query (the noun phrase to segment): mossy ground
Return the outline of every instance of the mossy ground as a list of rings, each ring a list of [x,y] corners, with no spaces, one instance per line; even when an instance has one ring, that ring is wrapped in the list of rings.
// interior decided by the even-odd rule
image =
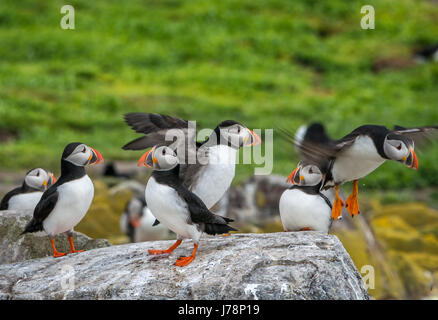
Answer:
[[[433,1],[401,0],[378,0],[368,1],[376,10],[376,30],[362,30],[360,26],[362,1],[340,1],[224,0],[218,1],[186,0],[98,1],[76,0],[68,2],[75,7],[75,30],[62,30],[60,26],[62,1],[28,0],[4,0],[0,14],[0,147],[0,168],[9,170],[42,166],[57,172],[60,153],[69,141],[83,141],[98,149],[106,159],[138,159],[138,152],[123,152],[120,147],[137,136],[123,123],[123,113],[137,111],[166,113],[197,121],[200,128],[216,126],[221,120],[229,118],[239,120],[251,128],[274,128],[277,124],[295,130],[301,125],[313,121],[325,122],[330,135],[339,138],[363,123],[412,126],[438,123],[438,63],[415,64],[412,59],[414,49],[436,42],[438,7]],[[361,182],[369,187],[389,189],[399,187],[417,188],[437,184],[438,164],[438,148],[426,149],[420,156],[420,172],[415,172],[395,163],[388,163]],[[299,159],[290,145],[275,136],[273,173],[288,174]],[[253,173],[253,166],[239,165],[236,182],[245,179]],[[379,61],[389,61],[385,68],[376,70]],[[390,64],[401,60],[407,63]]]

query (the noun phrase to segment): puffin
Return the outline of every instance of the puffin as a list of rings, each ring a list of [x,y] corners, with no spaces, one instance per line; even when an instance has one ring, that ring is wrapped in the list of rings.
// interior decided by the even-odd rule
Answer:
[[[144,196],[140,197],[134,196],[127,204],[120,220],[120,226],[123,232],[130,238],[130,242],[138,242],[167,239],[169,236],[169,230],[163,224],[156,225],[155,223],[156,219],[148,207],[144,198]]]
[[[430,136],[436,133],[438,126],[428,126],[412,128],[406,128],[396,125],[392,131],[383,125],[364,125],[357,128],[339,140],[330,140],[322,143],[305,139],[296,143],[295,138],[283,128],[282,130],[299,148],[303,159],[318,165],[325,174],[320,189],[335,188],[335,198],[332,211],[332,218],[336,219],[340,217],[344,203],[339,194],[338,187],[347,182],[353,181],[353,191],[347,199],[345,205],[352,217],[360,213],[358,202],[358,181],[372,172],[387,160],[392,160],[402,163],[406,166],[415,170],[419,169],[418,159],[414,150],[416,142],[421,143],[430,140]]]
[[[175,266],[184,267],[191,263],[195,258],[201,234],[204,232],[211,235],[222,234],[227,234],[231,231],[238,231],[227,224],[234,220],[211,213],[200,197],[186,187],[180,177],[180,167],[179,160],[175,152],[169,147],[165,145],[157,145],[145,153],[138,161],[138,165],[153,168],[153,171],[148,181],[145,191],[145,198],[148,205],[154,216],[164,225],[177,234],[177,241],[169,248],[165,250],[149,250],[149,255],[169,254],[180,245],[183,239],[192,239],[194,243],[192,254],[186,257],[181,257],[176,260]]]
[[[53,173],[41,168],[35,168],[28,171],[21,186],[9,191],[3,198],[0,204],[0,210],[13,210],[26,213],[32,213],[35,207],[41,198],[44,191],[57,181]]]
[[[129,113],[124,116],[127,123],[135,132],[147,134],[124,145],[123,150],[143,150],[159,144],[168,146],[175,150],[179,160],[180,167],[179,174],[184,186],[201,198],[205,205],[210,209],[219,201],[229,188],[235,175],[236,158],[238,150],[242,147],[254,146],[261,143],[261,137],[235,120],[227,120],[220,122],[204,142],[196,142],[196,131],[191,122],[167,115],[147,113]]]
[[[103,157],[99,152],[83,143],[78,142],[74,142],[67,145],[64,150],[61,159],[61,174],[58,180],[49,188],[44,192],[33,213],[33,217],[26,226],[22,234],[41,231],[45,231],[48,235],[53,249],[53,254],[54,258],[66,255],[67,253],[60,252],[56,249],[54,236],[58,234],[65,233],[69,239],[70,247],[70,253],[82,252],[84,250],[76,250],[73,241],[73,228],[80,222],[87,212],[92,202],[94,195],[94,187],[92,182],[86,173],[85,166],[103,162]]]
[[[282,223],[285,231],[319,231],[328,233],[332,222],[331,212],[332,210],[332,204],[329,198],[321,189],[321,184],[323,180],[323,175],[320,169],[315,165],[310,163],[306,163],[302,161],[294,171],[291,179],[287,180],[294,184],[284,191],[279,202],[279,210]]]

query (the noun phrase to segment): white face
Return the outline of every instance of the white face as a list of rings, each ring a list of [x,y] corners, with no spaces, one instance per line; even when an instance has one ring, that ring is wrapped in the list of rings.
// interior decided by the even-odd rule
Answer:
[[[322,174],[320,170],[317,166],[313,165],[308,165],[303,167],[301,171],[301,175],[304,179],[302,180],[300,179],[303,185],[315,185],[321,182],[322,178]]]
[[[384,152],[387,157],[392,160],[400,161],[405,162],[408,157],[411,151],[410,150],[406,145],[404,141],[399,140],[395,139],[388,139],[388,137],[385,138],[384,147]]]
[[[39,190],[44,191],[48,185],[50,180],[50,176],[47,172],[47,171],[41,168],[36,168],[31,171],[26,175],[25,180],[26,185],[35,189]]]
[[[250,131],[245,127],[239,124],[235,124],[228,127],[222,128],[220,130],[221,135],[221,139],[223,139],[228,142],[235,148],[239,148],[243,146],[249,146],[253,144],[255,139]]]
[[[155,171],[156,170],[168,170],[174,168],[178,163],[178,158],[175,152],[170,148],[166,146],[160,146],[156,148],[154,147],[148,155],[146,159],[146,163],[149,167],[153,167]]]
[[[303,167],[296,173],[300,176],[295,180],[296,182],[299,178],[299,183],[297,183],[298,185],[303,186],[312,186],[316,185],[321,182],[322,178],[322,174],[319,168],[315,165],[307,165]]]
[[[90,147],[84,144],[79,144],[71,154],[66,158],[64,160],[68,161],[72,163],[77,166],[84,166],[88,164],[93,157],[94,154]]]

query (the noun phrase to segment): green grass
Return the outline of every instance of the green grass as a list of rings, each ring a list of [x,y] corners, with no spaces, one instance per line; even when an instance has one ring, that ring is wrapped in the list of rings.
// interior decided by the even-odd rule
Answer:
[[[56,171],[63,147],[70,141],[82,141],[100,150],[106,159],[137,159],[141,152],[123,152],[120,147],[137,136],[122,120],[123,113],[137,111],[165,113],[197,121],[199,127],[213,127],[224,118],[239,120],[251,128],[272,128],[277,124],[295,130],[302,124],[317,121],[323,121],[332,137],[341,137],[360,125],[367,123],[410,126],[438,124],[438,63],[412,64],[400,69],[387,69],[375,74],[372,67],[375,60],[392,58],[409,60],[413,48],[438,41],[438,6],[430,1],[403,0],[379,1],[335,1],[233,0],[211,1],[192,0],[106,1],[69,1],[76,9],[76,30],[62,30],[59,26],[63,1],[30,0],[26,1],[4,0],[0,9],[0,131],[17,135],[16,139],[0,144],[0,169],[5,170],[42,166]],[[362,182],[371,188],[421,187],[438,184],[438,149],[436,145],[419,153],[420,171],[415,172],[395,163],[386,163]],[[274,173],[289,174],[299,159],[292,147],[275,136]],[[360,7],[365,4],[372,4],[376,11],[376,30],[360,29]],[[239,165],[238,180],[248,177],[254,167]]]

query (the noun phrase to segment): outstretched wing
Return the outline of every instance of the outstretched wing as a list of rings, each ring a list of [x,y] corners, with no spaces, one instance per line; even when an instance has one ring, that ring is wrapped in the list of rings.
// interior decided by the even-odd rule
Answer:
[[[179,129],[186,138],[191,139],[186,141],[194,141],[195,135],[196,133],[190,135],[188,131],[189,125],[188,121],[167,115],[147,113],[127,113],[124,117],[127,124],[131,126],[132,129],[138,133],[143,133],[147,135],[134,140],[126,144],[123,148],[125,150],[141,150],[149,148],[159,144],[171,145],[175,139],[169,139],[173,137],[169,133],[170,129]]]
[[[138,133],[142,133],[147,134],[130,142],[123,147],[124,150],[140,150],[152,147],[159,144],[168,146],[175,150],[177,154],[181,168],[180,172],[180,176],[186,186],[189,187],[196,181],[202,168],[206,161],[199,162],[199,153],[200,145],[195,142],[196,134],[196,130],[188,121],[167,115],[147,113],[129,113],[124,116],[127,123]],[[202,156],[209,156],[202,152]]]
[[[294,134],[288,130],[284,128],[278,128],[280,133],[282,137],[295,146],[298,151],[300,155],[300,161],[308,163],[312,163],[317,165],[321,168],[324,168],[330,159],[335,158],[337,150],[336,146],[327,136],[319,137],[313,132],[309,135],[301,129],[298,130],[297,134]]]
[[[424,146],[435,141],[438,135],[438,126],[428,126],[413,128],[407,128],[395,125],[393,132],[407,137],[413,140],[416,146]]]

